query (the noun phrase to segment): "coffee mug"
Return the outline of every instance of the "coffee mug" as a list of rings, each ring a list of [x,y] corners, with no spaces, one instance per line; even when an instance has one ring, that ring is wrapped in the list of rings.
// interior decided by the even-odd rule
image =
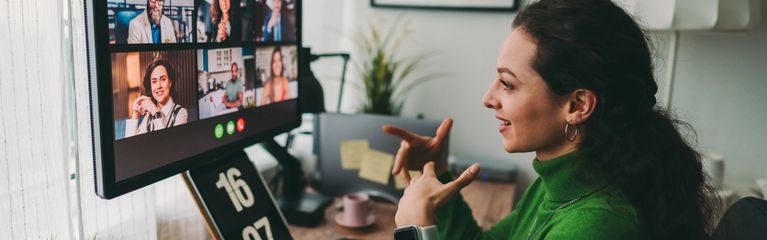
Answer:
[[[720,189],[723,187],[724,171],[724,160],[722,156],[718,154],[712,153],[705,153],[701,155],[701,160],[703,167],[704,172],[709,176],[711,183],[715,188]]]
[[[342,200],[344,209],[342,214],[346,225],[357,226],[363,225],[367,224],[368,219],[371,209],[371,204],[369,195],[362,193],[350,193],[344,195]]]

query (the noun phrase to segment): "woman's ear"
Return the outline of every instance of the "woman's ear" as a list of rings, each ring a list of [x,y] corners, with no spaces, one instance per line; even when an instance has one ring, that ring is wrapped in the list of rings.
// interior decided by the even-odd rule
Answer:
[[[566,119],[569,124],[574,125],[578,125],[586,121],[594,111],[598,102],[597,98],[593,91],[586,89],[577,89],[571,93],[568,100],[568,110]]]

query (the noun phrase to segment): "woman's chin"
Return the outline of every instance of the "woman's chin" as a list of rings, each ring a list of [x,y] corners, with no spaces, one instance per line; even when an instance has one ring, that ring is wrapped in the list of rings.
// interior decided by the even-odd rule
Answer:
[[[511,153],[516,152],[517,150],[517,149],[513,144],[508,141],[504,141],[503,146],[505,151]]]

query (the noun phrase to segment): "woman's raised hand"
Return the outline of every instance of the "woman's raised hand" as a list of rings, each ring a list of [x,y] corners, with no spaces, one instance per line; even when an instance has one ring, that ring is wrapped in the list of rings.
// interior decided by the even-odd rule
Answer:
[[[479,173],[479,165],[475,163],[468,168],[457,178],[450,182],[443,184],[438,180],[435,171],[435,163],[429,162],[423,165],[422,175],[411,180],[403,195],[399,202],[397,211],[395,215],[395,222],[398,227],[409,225],[428,226],[435,224],[434,214],[437,209],[445,203],[463,188],[471,183]]]
[[[146,96],[139,96],[145,98],[143,99],[145,100],[141,101],[142,115],[147,113],[151,114],[155,114],[157,112],[161,110],[152,102],[151,98],[150,98]]]
[[[445,118],[438,128],[434,137],[422,136],[398,127],[387,125],[383,125],[383,131],[388,134],[393,135],[402,139],[400,147],[396,155],[394,165],[392,172],[395,175],[401,173],[404,178],[406,183],[411,180],[408,170],[421,170],[426,163],[432,161],[435,163],[435,171],[437,175],[444,173],[447,169],[447,162],[444,141],[448,136],[453,123],[452,118]]]
[[[140,96],[135,98],[134,98],[132,106],[132,113],[130,117],[132,119],[137,119],[142,115],[144,110],[142,107],[142,102],[146,99],[141,97],[143,97],[144,96]]]
[[[228,28],[229,26],[228,21],[223,21],[218,24],[218,29],[217,34],[216,41],[219,42],[225,41],[228,37]]]

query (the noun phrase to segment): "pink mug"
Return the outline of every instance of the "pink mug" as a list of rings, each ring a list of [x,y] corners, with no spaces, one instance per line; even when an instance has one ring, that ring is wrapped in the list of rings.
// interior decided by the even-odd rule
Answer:
[[[344,209],[343,212],[344,222],[349,225],[359,226],[367,223],[367,219],[370,213],[371,209],[370,203],[370,199],[368,195],[364,193],[350,193],[344,195],[342,200]]]

